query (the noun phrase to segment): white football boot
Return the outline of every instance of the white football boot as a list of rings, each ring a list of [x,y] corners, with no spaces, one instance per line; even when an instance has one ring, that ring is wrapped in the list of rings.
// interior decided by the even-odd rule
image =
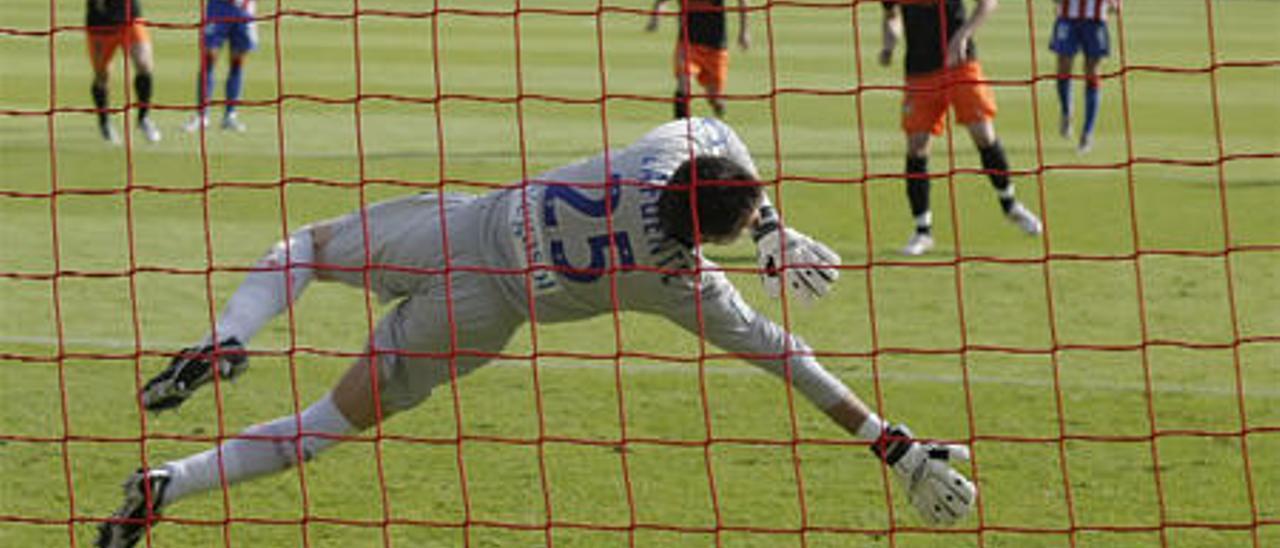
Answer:
[[[906,246],[901,250],[902,254],[909,256],[920,256],[934,248],[934,241],[931,235],[926,233],[915,232],[910,239]]]
[[[113,125],[109,121],[98,124],[99,133],[103,140],[112,145],[121,145],[121,137]]]
[[[209,122],[208,116],[205,114],[196,114],[184,124],[183,129],[186,133],[194,133],[199,131],[199,130],[208,126]]]
[[[156,143],[162,140],[162,135],[156,124],[148,117],[140,119],[137,125],[138,130],[143,136],[145,140],[151,143]]]
[[[1006,218],[1012,223],[1019,227],[1025,234],[1032,236],[1037,236],[1041,234],[1043,230],[1042,224],[1038,217],[1019,202],[1015,202],[1014,204],[1006,214]]]
[[[240,121],[236,113],[232,112],[226,114],[222,120],[221,127],[224,131],[244,132],[248,129],[244,123]]]
[[[1092,133],[1086,133],[1081,135],[1079,143],[1077,147],[1077,152],[1080,156],[1088,153],[1093,149],[1094,143],[1094,139]]]

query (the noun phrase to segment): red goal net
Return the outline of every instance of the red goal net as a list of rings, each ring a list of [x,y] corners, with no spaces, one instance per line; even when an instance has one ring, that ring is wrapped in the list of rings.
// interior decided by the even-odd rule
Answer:
[[[1059,136],[1056,55],[1047,48],[1057,8],[1050,0],[1004,1],[975,35],[1019,199],[1043,218],[1044,234],[1028,239],[998,216],[981,162],[963,125],[949,118],[931,157],[936,249],[919,258],[897,252],[913,228],[904,191],[901,48],[888,68],[878,64],[884,7],[873,0],[752,1],[725,3],[729,66],[722,114],[750,147],[782,222],[829,244],[845,258],[834,293],[812,306],[768,299],[758,288],[755,248],[746,242],[709,253],[755,307],[811,344],[817,358],[887,420],[907,422],[924,438],[968,446],[974,458],[957,466],[980,490],[973,514],[953,527],[930,526],[913,513],[904,490],[859,441],[834,425],[789,388],[728,353],[652,319],[615,311],[576,325],[525,327],[484,371],[438,389],[427,402],[283,474],[182,501],[155,518],[139,545],[954,546],[1280,546],[1280,46],[1280,4],[1263,0],[1128,2],[1108,21],[1112,50],[1101,66],[1101,107],[1093,149],[1085,154]],[[677,82],[672,66],[682,0],[660,7],[643,0],[396,1],[392,0],[261,0],[254,17],[259,46],[245,58],[242,96],[232,102],[247,130],[222,125],[229,58],[219,52],[207,127],[184,128],[198,108],[206,3],[141,1],[154,68],[150,105],[139,102],[139,59],[125,42],[105,69],[106,110],[95,108],[84,0],[10,0],[0,7],[0,402],[0,546],[88,546],[120,501],[120,482],[133,471],[214,447],[255,423],[299,412],[329,391],[390,308],[376,294],[316,288],[265,329],[249,350],[255,366],[242,381],[214,383],[176,413],[147,415],[135,395],[176,353],[204,333],[264,248],[310,223],[413,192],[482,192],[521,184],[542,171],[627,144],[671,118]],[[696,117],[713,115],[706,88],[694,76],[687,106]],[[164,136],[154,143],[138,124],[143,106]],[[101,113],[120,138],[112,145],[94,124]],[[737,43],[745,20],[750,48]]]

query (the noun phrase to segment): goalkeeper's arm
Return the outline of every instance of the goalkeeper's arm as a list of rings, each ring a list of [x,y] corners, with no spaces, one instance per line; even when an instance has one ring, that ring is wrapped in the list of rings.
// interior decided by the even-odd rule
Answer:
[[[871,442],[873,452],[893,470],[893,474],[904,487],[912,504],[928,523],[943,525],[952,524],[968,515],[976,498],[976,489],[970,481],[951,467],[949,461],[967,459],[968,451],[962,447],[916,441],[904,425],[888,425],[846,385],[823,367],[813,355],[813,351],[803,340],[788,333],[775,323],[755,312],[720,271],[706,271],[700,279],[700,307],[695,307],[696,299],[682,298],[662,308],[662,312],[685,329],[786,381],[834,422],[853,435]]]
[[[809,401],[846,429],[869,440],[878,439],[882,426],[879,420],[844,383],[827,371],[813,356],[813,351],[802,339],[786,332],[782,327],[755,311],[743,298],[724,273],[714,263],[704,262],[696,286],[691,279],[688,285],[646,305],[646,310],[663,315],[689,332],[779,378],[788,382]]]

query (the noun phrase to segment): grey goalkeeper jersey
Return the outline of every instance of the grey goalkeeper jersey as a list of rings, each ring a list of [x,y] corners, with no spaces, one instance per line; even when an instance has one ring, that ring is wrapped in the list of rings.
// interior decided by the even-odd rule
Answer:
[[[503,293],[519,309],[529,311],[531,291],[537,322],[569,321],[627,309],[661,315],[719,346],[779,375],[786,375],[779,359],[785,352],[798,373],[793,380],[803,392],[821,406],[842,394],[830,388],[834,383],[809,355],[809,347],[748,306],[717,265],[661,232],[657,205],[662,186],[691,153],[728,157],[755,173],[756,169],[746,147],[733,130],[718,120],[696,118],[665,123],[629,146],[541,174],[520,187],[499,191],[480,199],[489,204],[485,232],[498,235],[490,257],[495,266],[510,271],[526,270],[530,275],[501,275]]]

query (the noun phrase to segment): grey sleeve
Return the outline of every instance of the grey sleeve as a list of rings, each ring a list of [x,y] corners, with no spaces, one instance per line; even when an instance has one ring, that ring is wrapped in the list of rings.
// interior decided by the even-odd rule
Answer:
[[[748,362],[782,379],[790,378],[792,385],[821,410],[853,394],[850,389],[826,370],[812,355],[813,351],[802,339],[787,332],[779,325],[759,314],[745,302],[723,273],[718,271],[703,273],[699,300],[691,295],[687,298],[671,301],[662,314],[694,335],[701,336],[717,347],[740,356]],[[701,301],[700,309],[695,305]]]

